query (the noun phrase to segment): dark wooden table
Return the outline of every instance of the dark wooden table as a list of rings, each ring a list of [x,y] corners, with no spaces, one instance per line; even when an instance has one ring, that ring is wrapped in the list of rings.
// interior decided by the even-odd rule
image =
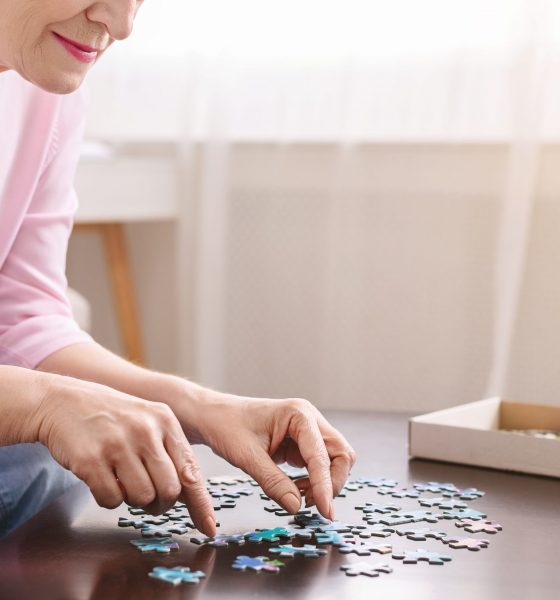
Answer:
[[[44,599],[181,598],[306,598],[321,599],[359,598],[470,599],[557,599],[560,595],[560,484],[558,480],[424,461],[407,461],[407,419],[400,416],[366,413],[331,412],[326,415],[350,440],[360,457],[352,475],[384,476],[397,479],[402,484],[433,480],[486,490],[486,497],[472,502],[472,507],[486,511],[489,517],[503,525],[503,532],[493,535],[476,535],[490,540],[490,547],[480,551],[452,550],[438,541],[413,542],[396,535],[378,541],[392,543],[395,549],[415,549],[420,547],[452,555],[453,561],[442,566],[405,565],[387,555],[367,557],[347,556],[330,547],[328,555],[317,559],[298,557],[281,559],[287,564],[278,575],[236,572],[230,567],[237,554],[267,555],[267,543],[216,549],[189,543],[189,535],[176,536],[181,550],[168,556],[140,553],[127,542],[140,535],[135,530],[116,527],[117,518],[128,514],[125,507],[112,511],[99,508],[80,484],[0,543],[0,599]],[[230,533],[286,524],[289,519],[264,512],[258,493],[238,501],[237,508],[218,511],[221,531]],[[200,584],[175,587],[149,578],[148,573],[154,565],[185,565],[208,574]],[[334,500],[337,519],[361,525],[361,513],[353,507],[365,500],[383,501],[373,488],[366,488]],[[357,560],[389,562],[395,572],[375,578],[345,576],[339,566]],[[237,472],[201,446],[196,449],[207,476]],[[440,521],[436,527],[455,535],[461,532],[451,521]],[[416,500],[407,499],[401,505],[418,508]]]

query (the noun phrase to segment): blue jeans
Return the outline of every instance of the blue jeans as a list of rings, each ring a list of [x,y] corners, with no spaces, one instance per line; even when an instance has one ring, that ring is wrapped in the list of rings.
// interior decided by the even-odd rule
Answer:
[[[46,447],[38,443],[0,447],[0,538],[5,536],[10,532],[42,509],[79,481],[71,472],[63,468],[54,460]]]

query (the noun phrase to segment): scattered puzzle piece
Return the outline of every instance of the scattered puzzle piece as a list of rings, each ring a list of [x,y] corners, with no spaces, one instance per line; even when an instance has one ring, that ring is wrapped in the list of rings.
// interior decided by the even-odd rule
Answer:
[[[169,521],[168,517],[165,516],[157,517],[150,516],[144,517],[133,519],[135,518],[131,518],[119,517],[118,524],[119,527],[133,527],[136,529],[141,529],[149,525],[161,525]]]
[[[350,532],[352,526],[347,524],[340,521],[328,521],[327,519],[327,523],[321,524],[316,527],[308,527],[308,528],[317,530],[321,532],[328,532],[332,531],[339,532]]]
[[[383,477],[373,478],[364,477],[360,477],[354,481],[358,483],[365,485],[369,487],[376,487],[393,488],[398,485],[398,481],[391,479],[387,479]]]
[[[223,497],[235,499],[239,498],[242,496],[249,496],[253,494],[253,491],[245,487],[241,486],[231,486],[223,487],[211,486],[207,488],[210,495],[215,498],[221,498]]]
[[[364,504],[358,505],[354,507],[358,510],[362,510],[365,514],[372,513],[377,513],[384,514],[388,513],[392,511],[398,511],[403,509],[395,504],[387,503],[384,504],[372,502],[365,502]]]
[[[283,562],[276,560],[270,560],[267,556],[250,557],[245,555],[237,556],[232,566],[233,569],[244,571],[248,569],[258,572],[278,572],[280,566],[284,566]]]
[[[359,490],[363,488],[363,484],[356,481],[347,480],[346,482],[340,491],[337,497],[346,497],[348,492],[354,492]]]
[[[390,495],[396,498],[419,498],[420,492],[413,488],[405,488],[397,489],[391,488],[381,487],[376,491],[382,495]]]
[[[356,554],[359,556],[369,556],[373,552],[381,554],[391,553],[392,549],[392,545],[376,544],[369,542],[355,541],[357,542],[351,542],[338,545],[339,552],[345,554]]]
[[[418,529],[395,530],[397,534],[401,536],[405,536],[409,539],[415,541],[424,541],[428,538],[431,538],[439,540],[443,540],[448,534],[445,532],[434,530],[430,528],[420,528]]]
[[[245,538],[250,532],[239,534],[219,534],[213,537],[201,536],[195,536],[190,538],[191,541],[199,545],[205,544],[216,547],[223,547],[229,544],[234,544],[241,545],[245,544]]]
[[[340,567],[341,570],[345,571],[347,576],[353,576],[364,575],[370,577],[378,577],[382,573],[389,574],[393,572],[392,568],[388,565],[383,563],[375,563],[373,564],[365,562],[354,562]]]
[[[172,523],[174,524],[156,525],[148,525],[141,529],[141,533],[143,537],[163,537],[168,536],[171,534],[176,534],[181,535],[187,533],[190,529],[194,529],[194,525],[191,523]]]
[[[302,478],[308,477],[308,471],[305,467],[299,468],[286,464],[284,464],[279,467],[290,479],[295,480]]]
[[[464,528],[468,532],[473,533],[477,533],[481,532],[484,533],[495,534],[503,529],[501,525],[497,523],[485,520],[461,519],[455,523],[456,526]]]
[[[150,539],[144,539],[130,540],[130,544],[134,545],[140,551],[144,553],[150,552],[154,552],[167,554],[173,551],[179,550],[179,546],[171,537],[168,536],[164,537],[157,537]]]
[[[215,511],[221,510],[223,508],[235,508],[236,506],[236,501],[233,499],[228,499],[220,498],[212,504]]]
[[[424,483],[414,484],[414,487],[418,490],[422,492],[428,492],[438,494],[442,494],[445,492],[455,492],[459,489],[452,483],[439,483],[441,482],[429,481],[431,482]]]
[[[293,527],[285,528],[287,527],[277,527],[272,529],[264,529],[249,533],[247,536],[248,541],[259,543],[263,541],[276,542],[280,541],[280,538],[286,538],[291,539],[294,537],[311,538],[313,534],[313,531],[308,529],[300,529]]]
[[[239,476],[228,476],[210,477],[206,480],[210,485],[217,486],[236,486],[243,483],[250,483],[251,479],[246,476]]]
[[[443,511],[441,518],[446,519],[464,519],[466,518],[474,520],[479,520],[484,519],[488,516],[484,512],[478,511],[471,509],[465,509],[461,510],[451,510]]]
[[[378,523],[374,525],[364,525],[352,526],[351,533],[356,534],[361,538],[380,537],[384,538],[388,537],[395,532],[395,529]]]
[[[157,566],[149,573],[149,577],[161,580],[176,586],[182,583],[198,584],[201,578],[205,577],[205,572],[199,571],[191,572],[189,567],[178,566],[171,568]]]
[[[306,544],[300,547],[295,547],[292,545],[281,545],[277,547],[273,547],[269,548],[269,552],[289,557],[297,555],[301,555],[314,558],[327,554],[327,550],[321,549],[313,545]]]
[[[463,500],[472,500],[480,498],[484,496],[486,493],[476,488],[464,488],[466,489],[447,490],[443,492],[443,495],[447,497],[458,497]]]
[[[418,549],[415,551],[408,551],[393,553],[392,558],[399,560],[403,560],[403,564],[415,564],[419,561],[426,561],[431,565],[441,565],[452,560],[452,557],[435,552],[431,552],[424,549]]]
[[[397,525],[424,521],[430,523],[436,523],[442,515],[425,510],[415,510],[409,511],[403,510],[401,511],[395,512],[382,516],[379,520],[380,523],[387,525]]]
[[[489,540],[484,539],[470,538],[446,538],[442,540],[445,544],[448,544],[452,548],[457,549],[461,549],[466,548],[472,551],[478,551],[481,549],[487,548],[489,545]]]
[[[326,532],[321,532],[315,531],[315,539],[318,544],[323,544],[338,545],[349,542],[354,540],[354,536],[349,533],[345,533],[341,534],[337,532],[332,531]]]
[[[297,515],[311,515],[312,511],[308,509],[300,510],[295,514],[287,512],[283,508],[276,504],[271,504],[263,507],[267,512],[273,513],[277,516],[289,516],[294,517]]]
[[[328,525],[331,521],[323,517],[317,513],[310,514],[301,514],[297,513],[294,517],[291,523],[306,528],[313,529],[317,529],[324,525]]]
[[[450,500],[442,496],[434,498],[423,498],[419,499],[419,505],[427,507],[431,507],[435,506],[442,510],[464,509],[467,508],[467,504],[465,502],[454,500]]]

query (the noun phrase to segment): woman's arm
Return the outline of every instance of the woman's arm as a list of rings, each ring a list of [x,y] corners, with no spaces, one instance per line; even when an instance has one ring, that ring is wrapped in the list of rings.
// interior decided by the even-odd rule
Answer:
[[[266,494],[290,512],[296,512],[301,506],[301,489],[306,495],[306,505],[316,504],[320,512],[329,519],[334,517],[332,500],[340,491],[356,458],[355,452],[345,439],[309,402],[299,399],[275,400],[271,399],[241,397],[213,391],[179,377],[153,372],[130,363],[116,356],[98,344],[77,344],[52,354],[39,365],[39,369],[100,383],[143,399],[167,404],[177,417],[190,443],[206,443],[213,451],[250,475],[260,484]],[[309,477],[294,484],[276,465],[285,461],[308,469]]]

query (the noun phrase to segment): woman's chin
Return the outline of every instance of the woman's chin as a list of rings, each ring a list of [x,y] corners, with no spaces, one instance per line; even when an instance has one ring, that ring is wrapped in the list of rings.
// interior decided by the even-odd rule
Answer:
[[[56,94],[68,94],[73,92],[81,86],[85,74],[81,73],[71,73],[65,72],[47,73],[43,72],[36,74],[32,74],[29,77],[23,76],[35,85],[48,92]]]

